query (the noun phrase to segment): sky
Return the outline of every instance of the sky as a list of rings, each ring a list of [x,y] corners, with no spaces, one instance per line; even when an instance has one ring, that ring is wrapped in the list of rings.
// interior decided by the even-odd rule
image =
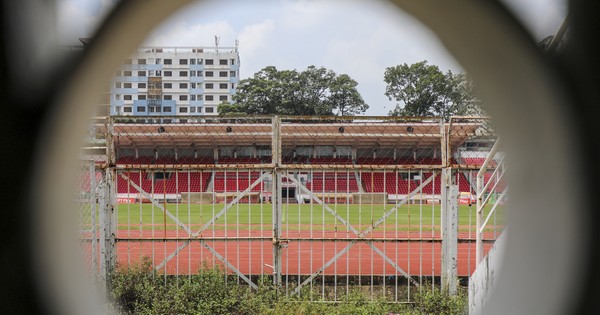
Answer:
[[[215,36],[219,37],[219,46],[234,46],[237,40],[239,44],[241,79],[250,77],[264,67],[272,65],[281,70],[288,69],[304,70],[311,65],[328,68],[339,74],[346,73],[359,83],[357,88],[370,108],[365,115],[385,115],[396,106],[396,102],[389,100],[385,95],[385,83],[382,77],[386,68],[405,63],[410,64],[425,60],[445,71],[461,72],[461,67],[444,48],[434,34],[409,15],[397,10],[383,0],[263,0],[247,1],[225,0],[210,0],[192,4],[177,13],[154,30],[144,42],[149,46],[215,46]],[[114,5],[117,0],[57,0],[57,31],[62,44],[75,44],[80,37],[90,37],[103,18]],[[566,14],[566,0],[502,0],[538,41],[549,35],[556,33]]]

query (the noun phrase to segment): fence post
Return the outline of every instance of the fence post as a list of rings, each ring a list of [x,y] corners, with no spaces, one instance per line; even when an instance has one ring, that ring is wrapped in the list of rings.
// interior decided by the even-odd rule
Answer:
[[[104,179],[100,187],[99,194],[99,198],[100,210],[99,215],[100,233],[99,237],[100,253],[100,276],[101,280],[100,285],[103,286],[107,293],[110,294],[111,287],[110,282],[111,276],[115,266],[115,245],[114,222],[113,217],[114,213],[112,187],[112,172],[110,169],[106,169],[104,175]]]
[[[281,239],[282,217],[281,190],[281,182],[282,178],[278,168],[281,162],[280,143],[280,121],[277,115],[273,117],[272,132],[272,163],[273,167],[272,174],[272,203],[273,225],[273,238],[272,242],[273,250],[273,282],[275,286],[280,287],[281,285],[282,260],[281,253]]]
[[[442,241],[442,288],[450,295],[456,295],[458,283],[457,264],[458,228],[458,186],[453,184],[452,168],[444,168],[442,171],[442,192],[441,207]]]

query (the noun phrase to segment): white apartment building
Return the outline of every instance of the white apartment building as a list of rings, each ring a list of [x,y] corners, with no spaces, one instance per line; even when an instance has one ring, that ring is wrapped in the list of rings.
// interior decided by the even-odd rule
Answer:
[[[111,82],[110,95],[110,115],[140,116],[190,116],[217,115],[217,106],[224,101],[230,101],[236,91],[239,80],[239,69],[240,61],[237,47],[141,47],[127,60]]]

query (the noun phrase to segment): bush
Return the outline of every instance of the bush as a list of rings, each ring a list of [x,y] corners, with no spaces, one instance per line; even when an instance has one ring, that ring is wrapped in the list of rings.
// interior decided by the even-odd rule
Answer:
[[[335,303],[320,303],[310,301],[311,297],[319,297],[318,292],[312,292],[308,289],[302,291],[301,296],[287,296],[273,286],[270,277],[262,277],[257,280],[258,290],[252,290],[246,285],[239,285],[233,281],[226,282],[227,276],[226,272],[219,268],[210,268],[204,265],[197,274],[180,278],[158,274],[152,267],[151,261],[145,257],[138,266],[118,267],[112,278],[112,298],[119,312],[126,314],[272,314],[386,314],[392,313],[405,314],[463,314],[467,303],[464,292],[452,298],[436,290],[424,290],[414,295],[414,304],[391,303],[383,298],[373,299],[358,287],[352,289],[345,295],[338,297],[339,301]]]

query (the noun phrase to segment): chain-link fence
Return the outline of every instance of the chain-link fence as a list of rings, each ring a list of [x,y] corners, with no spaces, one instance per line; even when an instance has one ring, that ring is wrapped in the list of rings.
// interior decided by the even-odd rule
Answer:
[[[472,143],[495,140],[494,132],[482,133],[488,122],[482,119],[453,119],[449,124],[433,118],[343,117],[223,117],[133,118],[111,118],[102,129],[106,132],[106,162],[100,165],[113,176],[106,191],[111,191],[115,260],[122,265],[140,264],[146,257],[163,277],[184,278],[200,271],[202,267],[222,266],[229,274],[226,280],[256,288],[258,276],[268,276],[287,294],[308,296],[313,300],[336,301],[358,287],[374,298],[383,297],[395,302],[411,302],[411,292],[425,288],[436,288],[451,276],[466,279],[475,269],[477,172],[479,165],[468,158],[486,158],[483,146],[474,148]],[[503,222],[494,220],[493,233],[500,233]],[[452,268],[444,268],[453,258],[458,263]],[[485,235],[483,241],[495,239]]]

